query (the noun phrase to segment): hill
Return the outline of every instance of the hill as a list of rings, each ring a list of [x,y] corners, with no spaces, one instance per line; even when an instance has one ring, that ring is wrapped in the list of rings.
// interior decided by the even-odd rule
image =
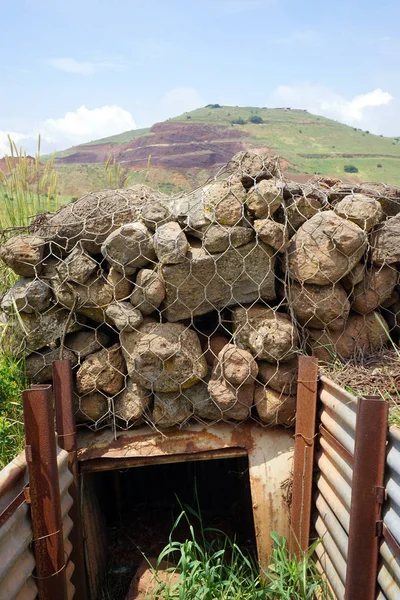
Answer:
[[[280,155],[283,160],[283,167],[295,178],[303,179],[316,173],[366,181],[377,181],[400,185],[400,138],[389,138],[372,134],[305,111],[285,108],[277,109],[209,105],[154,125],[150,128],[131,131],[71,148],[56,155],[57,168],[61,174],[61,194],[72,195],[104,185],[104,164],[110,156],[128,172],[129,182],[145,182],[165,192],[175,192],[202,184],[237,152],[246,148],[257,149]],[[359,170],[348,174],[343,170],[347,164]]]

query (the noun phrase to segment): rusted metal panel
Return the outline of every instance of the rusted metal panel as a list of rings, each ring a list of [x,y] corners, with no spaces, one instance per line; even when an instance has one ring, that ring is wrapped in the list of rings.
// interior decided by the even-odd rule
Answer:
[[[381,561],[378,573],[378,582],[380,590],[378,598],[382,600],[386,598],[389,600],[400,598],[400,557],[398,554],[398,545],[400,545],[400,429],[392,426],[389,430],[386,463],[385,484],[387,497],[383,510],[383,518],[384,528],[387,527],[387,535],[383,530],[384,535],[383,540],[380,546],[380,553]]]
[[[293,471],[293,493],[291,513],[291,525],[290,546],[293,552],[306,551],[309,545],[312,493],[312,484],[314,453],[314,448],[316,433],[317,392],[318,382],[318,358],[300,355],[298,363],[298,376],[294,460]]]
[[[382,487],[384,480],[385,457],[388,411],[388,404],[379,398],[359,398],[357,408],[357,421],[352,488],[352,498],[350,516],[350,523],[345,600],[374,600],[376,585],[379,542],[376,532],[376,525],[381,513],[381,506],[377,498],[377,488]]]

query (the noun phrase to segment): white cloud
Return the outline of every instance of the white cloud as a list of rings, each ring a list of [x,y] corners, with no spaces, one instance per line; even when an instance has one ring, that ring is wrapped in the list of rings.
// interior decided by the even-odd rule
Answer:
[[[20,145],[25,146],[27,142],[31,142],[35,137],[34,135],[28,134],[19,133],[17,132],[0,130],[0,157],[2,157],[6,154],[10,155],[10,150],[9,135],[13,143],[14,141],[18,148],[18,150]],[[36,139],[36,146],[37,144],[37,137]]]
[[[193,88],[180,87],[172,89],[166,93],[160,101],[159,110],[159,115],[158,119],[161,120],[167,119],[195,109],[203,106],[207,103],[198,92]]]
[[[53,58],[46,61],[49,65],[59,70],[69,73],[83,75],[89,75],[102,70],[123,71],[126,67],[121,61],[112,61],[108,60],[95,62],[79,60],[71,57],[66,57],[64,58]]]
[[[397,135],[400,129],[400,118],[394,123],[392,118],[382,119],[382,115],[391,113],[394,97],[389,93],[379,88],[367,93],[358,95],[352,98],[348,99],[328,88],[317,84],[304,83],[292,86],[282,85],[275,89],[271,96],[270,101],[274,106],[285,106],[293,108],[304,108],[314,113],[338,120],[347,124],[361,126],[377,133],[383,133],[387,135]]]
[[[45,120],[41,126],[40,131],[46,141],[50,143],[57,144],[68,142],[76,144],[93,140],[99,138],[111,136],[129,130],[136,129],[136,124],[132,116],[129,112],[118,106],[112,105],[93,109],[89,109],[83,105],[74,112],[67,112],[64,117]]]

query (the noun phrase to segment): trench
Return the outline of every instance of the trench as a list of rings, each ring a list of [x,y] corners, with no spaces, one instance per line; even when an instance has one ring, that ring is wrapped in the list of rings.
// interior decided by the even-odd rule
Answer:
[[[92,600],[124,600],[132,579],[144,556],[155,559],[168,542],[169,536],[176,520],[183,508],[200,509],[203,527],[219,529],[233,538],[246,553],[255,554],[256,548],[248,468],[248,460],[246,456],[236,458],[147,466],[87,474],[83,476],[85,530],[91,532],[86,537],[86,560],[89,576]],[[184,541],[190,537],[189,523],[183,518],[172,536],[174,540]],[[187,514],[196,532],[200,533],[200,521],[188,510]],[[213,538],[221,537],[220,533],[212,533]]]

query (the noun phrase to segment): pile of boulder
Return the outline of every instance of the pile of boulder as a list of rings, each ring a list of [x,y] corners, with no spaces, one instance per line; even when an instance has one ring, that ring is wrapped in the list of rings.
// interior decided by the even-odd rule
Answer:
[[[140,185],[88,194],[53,213],[36,217],[27,233],[11,236],[0,248],[1,261],[20,277],[2,299],[0,319],[3,344],[25,355],[27,375],[33,383],[50,382],[52,361],[65,357],[73,363],[78,421],[97,427],[111,425],[126,428],[147,422],[158,428],[179,426],[194,418],[207,422],[253,418],[264,424],[290,426],[294,423],[296,404],[297,356],[307,351],[326,361],[359,359],[377,352],[390,341],[397,342],[400,329],[400,299],[398,291],[398,266],[400,262],[400,189],[372,184],[345,184],[338,180],[318,177],[303,185],[283,178],[277,158],[245,151],[237,154],[218,177],[195,191],[172,198]]]

